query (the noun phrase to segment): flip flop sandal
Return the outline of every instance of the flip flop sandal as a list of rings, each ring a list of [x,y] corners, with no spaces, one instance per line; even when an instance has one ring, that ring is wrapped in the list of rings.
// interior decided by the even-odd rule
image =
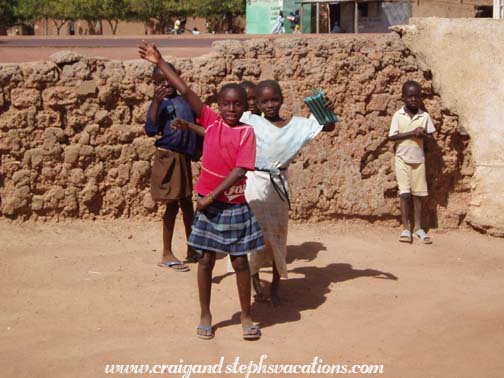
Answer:
[[[260,338],[261,337],[261,333],[260,329],[258,325],[253,325],[251,326],[242,326],[243,334],[243,338],[246,340],[256,340]]]
[[[432,244],[432,239],[427,235],[423,229],[418,229],[420,230],[415,231],[413,235],[417,239],[421,242],[425,244]]]
[[[401,234],[399,238],[400,243],[401,242],[405,242],[410,243],[412,242],[412,238],[410,230],[404,229]]]
[[[167,262],[162,262],[158,264],[158,266],[166,268],[170,268],[178,272],[186,272],[190,270],[190,268],[186,266],[183,262],[179,261],[165,261]]]
[[[213,328],[210,324],[210,326],[206,326],[198,325],[197,330],[197,335],[200,339],[209,340],[213,338],[214,336]]]

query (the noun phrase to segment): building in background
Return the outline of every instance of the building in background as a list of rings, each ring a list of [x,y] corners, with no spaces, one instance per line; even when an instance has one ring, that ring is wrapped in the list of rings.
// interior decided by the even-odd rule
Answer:
[[[486,17],[491,18],[493,15],[494,0],[415,0],[413,6],[413,17],[434,17],[457,18],[463,18]]]
[[[293,24],[287,19],[289,15],[298,11],[300,15],[301,31],[305,33],[318,33],[341,32],[351,33],[356,32],[362,33],[387,32],[389,26],[408,23],[408,2],[401,0],[397,1],[391,0],[387,1],[345,0],[336,1],[331,0],[247,0],[246,17],[246,34],[270,34],[280,11],[283,11],[285,19],[285,28],[287,33],[294,32]]]

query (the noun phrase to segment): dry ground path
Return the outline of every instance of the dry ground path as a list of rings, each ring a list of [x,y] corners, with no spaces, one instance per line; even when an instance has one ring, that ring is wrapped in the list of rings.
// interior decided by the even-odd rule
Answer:
[[[46,60],[51,54],[63,50],[71,50],[86,56],[97,56],[117,60],[138,59],[136,48],[144,38],[157,44],[162,54],[181,57],[195,57],[210,53],[212,43],[219,40],[234,39],[244,40],[255,38],[366,38],[366,34],[312,35],[285,35],[281,36],[265,35],[223,34],[218,35],[204,34],[199,36],[182,35],[178,36],[168,35],[126,36],[118,36],[114,37],[106,36],[53,37],[33,36],[11,37],[0,37],[0,63],[16,63]]]
[[[195,337],[198,313],[195,265],[188,273],[179,273],[156,266],[160,253],[160,223],[121,220],[117,221],[14,224],[0,220],[0,376],[9,378],[36,377],[104,377],[104,364],[140,364],[217,363],[222,355],[229,364],[238,356],[244,363],[266,354],[270,363],[294,364],[311,363],[316,355],[328,364],[385,364],[383,377],[408,378],[501,378],[504,370],[504,241],[468,231],[433,232],[434,245],[403,245],[397,242],[398,230],[376,226],[336,225],[292,225],[289,237],[289,279],[283,282],[284,303],[278,309],[266,304],[253,304],[255,318],[262,326],[263,338],[255,343],[242,340],[238,316],[239,308],[234,276],[226,274],[224,259],[216,262],[212,309],[217,330],[215,339],[206,342]],[[185,246],[181,226],[177,224],[175,247],[180,256]],[[264,273],[262,278],[271,279],[271,273]],[[240,374],[220,377],[245,377]],[[153,378],[159,375],[134,375]],[[208,378],[214,375],[192,375]]]

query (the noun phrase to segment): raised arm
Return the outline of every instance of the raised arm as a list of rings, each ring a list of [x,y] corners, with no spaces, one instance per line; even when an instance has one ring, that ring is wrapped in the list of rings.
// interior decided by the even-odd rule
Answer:
[[[141,58],[150,62],[156,64],[170,82],[185,99],[192,108],[197,117],[201,116],[204,104],[195,92],[191,90],[183,80],[166,62],[162,57],[157,47],[153,44],[143,41],[143,45],[138,46],[138,51]]]

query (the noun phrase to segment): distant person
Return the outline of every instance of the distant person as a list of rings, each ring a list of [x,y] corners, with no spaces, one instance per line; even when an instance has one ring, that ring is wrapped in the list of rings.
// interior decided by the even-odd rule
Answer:
[[[335,21],[332,28],[331,33],[342,33],[342,29],[340,28],[339,23],[338,21]]]
[[[156,65],[153,72],[153,80],[155,84],[154,97],[148,111],[145,126],[145,131],[148,136],[159,136],[155,143],[157,148],[152,169],[151,180],[151,194],[153,201],[165,203],[165,211],[163,217],[163,250],[159,266],[169,268],[179,272],[189,271],[189,267],[175,256],[172,247],[172,241],[177,213],[181,208],[186,236],[189,238],[194,217],[194,212],[192,200],[192,181],[191,158],[197,158],[201,149],[201,141],[195,132],[176,130],[170,126],[176,117],[194,123],[194,115],[188,103],[181,97],[163,72]],[[198,255],[188,247],[185,260],[196,262]]]
[[[410,211],[411,199],[413,199],[414,215],[414,229],[413,236],[421,242],[429,245],[433,242],[423,229],[421,224],[422,214],[422,202],[428,195],[426,176],[424,148],[424,140],[428,138],[436,131],[431,118],[428,113],[421,109],[422,102],[420,85],[415,81],[406,81],[402,87],[402,99],[405,105],[393,115],[389,133],[389,139],[395,142],[395,173],[399,188],[400,206],[403,229],[398,240],[402,242],[412,242],[412,237],[410,223]]]
[[[69,35],[75,35],[75,28],[74,21],[70,21],[69,24]]]
[[[293,31],[293,33],[300,33],[300,19],[299,10],[297,10],[293,12],[290,12],[288,17],[286,18],[290,21]]]
[[[174,28],[174,34],[178,35],[179,34],[180,34],[181,25],[181,21],[182,20],[178,19],[175,21]]]
[[[200,35],[200,32],[197,27],[194,27],[192,30],[192,35]]]
[[[276,21],[274,26],[272,30],[272,34],[281,34],[285,33],[284,21],[283,12],[279,10],[279,14]]]

